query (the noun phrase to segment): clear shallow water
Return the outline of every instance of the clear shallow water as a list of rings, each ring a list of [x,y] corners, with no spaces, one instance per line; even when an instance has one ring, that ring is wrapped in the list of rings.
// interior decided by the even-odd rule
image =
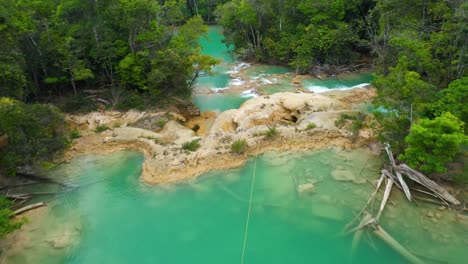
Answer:
[[[201,53],[206,55],[210,55],[219,60],[220,64],[212,68],[213,74],[212,76],[203,76],[198,79],[198,85],[202,87],[217,88],[222,88],[228,86],[230,79],[228,72],[230,68],[229,65],[235,61],[230,52],[233,50],[233,46],[228,47],[222,42],[224,38],[222,31],[222,27],[218,26],[209,26],[207,35],[199,40],[199,44],[201,45],[202,49]]]
[[[207,35],[199,40],[199,44],[201,45],[202,49],[201,53],[206,55],[210,55],[219,60],[223,63],[230,63],[235,61],[230,52],[235,48],[232,45],[228,47],[223,43],[224,38],[223,34],[223,30],[221,26],[209,26],[208,29]]]
[[[331,89],[345,90],[357,86],[368,84],[370,84],[373,79],[372,73],[364,73],[362,74],[350,74],[347,76],[341,76],[338,78],[331,77],[323,80],[317,79],[304,79],[302,80],[304,88],[316,92],[323,92],[328,91]]]
[[[208,173],[188,183],[149,187],[140,182],[138,178],[141,172],[142,155],[134,152],[122,152],[102,157],[89,156],[72,160],[70,164],[59,167],[53,174],[57,177],[65,177],[67,182],[79,185],[79,189],[61,196],[49,204],[49,212],[25,238],[31,245],[15,254],[10,253],[6,263],[214,263],[239,263],[240,259],[254,162],[253,158],[241,169]],[[379,162],[365,151],[359,150],[349,152],[333,150],[325,150],[301,153],[267,154],[258,157],[252,210],[244,263],[406,263],[402,258],[376,238],[371,239],[365,235],[355,252],[351,251],[352,237],[342,235],[343,228],[365,202],[372,188],[363,178],[357,176],[356,181],[365,183],[359,184],[334,180],[332,176],[335,170],[349,170],[353,175],[361,175],[373,180],[376,176],[373,170],[379,167]],[[426,219],[416,210],[411,210],[405,202],[396,198],[397,207],[389,206],[382,219],[382,225],[404,244],[421,253],[428,253],[451,263],[462,263],[468,256],[461,240],[466,238],[466,226],[441,230],[441,236],[447,234],[451,242],[450,248],[444,247],[444,242],[438,242],[439,232],[427,232],[422,226],[433,228],[441,226]],[[298,193],[297,186],[305,183],[315,183],[314,193]],[[56,241],[66,241],[64,248],[55,249]]]
[[[199,107],[201,111],[213,111],[222,112],[230,109],[234,109],[239,108],[242,103],[251,98],[249,97],[243,97],[239,94],[227,94],[219,93],[217,94],[196,94],[192,96],[193,103]]]

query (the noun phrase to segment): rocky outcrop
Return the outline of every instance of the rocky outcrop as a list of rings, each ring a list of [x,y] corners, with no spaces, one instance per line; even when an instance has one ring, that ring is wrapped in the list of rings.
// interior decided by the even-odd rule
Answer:
[[[65,118],[71,129],[84,130],[94,130],[97,126],[104,125],[111,127],[129,126],[142,128],[148,130],[159,130],[160,126],[158,122],[160,120],[176,120],[185,121],[185,118],[176,113],[150,112],[146,112],[131,110],[126,112],[112,111],[92,112],[87,114],[77,115],[66,115]]]
[[[357,147],[372,141],[373,137],[368,135],[360,137],[355,141],[349,140],[349,131],[335,127],[334,122],[342,112],[350,112],[351,105],[340,100],[354,101],[359,102],[372,96],[373,90],[359,89],[360,91],[344,91],[318,94],[292,93],[278,93],[273,95],[256,97],[246,102],[238,109],[229,110],[222,113],[212,121],[211,129],[200,136],[196,135],[191,126],[187,127],[175,121],[168,121],[161,131],[156,132],[146,129],[126,126],[114,129],[101,134],[91,133],[77,140],[75,144],[67,155],[67,159],[80,154],[93,153],[104,153],[127,148],[141,150],[145,155],[142,177],[143,181],[151,184],[182,181],[195,177],[210,170],[234,168],[240,166],[245,162],[247,155],[254,155],[267,151],[275,150],[279,151],[323,148],[335,146],[346,148]],[[119,120],[133,120],[133,124],[139,120],[150,120],[158,114],[152,113],[131,113],[120,116]],[[238,139],[246,140],[246,152],[242,155],[231,153],[231,144]],[[182,149],[182,143],[198,139],[201,147],[193,152]],[[344,171],[336,171],[333,176],[338,180],[347,180],[360,183]],[[266,138],[265,133],[270,127],[276,127],[277,135],[272,138]],[[105,117],[95,113],[91,119],[106,122],[116,117]],[[310,190],[309,185],[303,187]]]
[[[181,145],[186,142],[191,141],[198,138],[193,130],[182,125],[177,122],[172,120],[167,123],[164,128],[161,132],[163,139],[167,142],[172,142],[172,143],[177,145]]]

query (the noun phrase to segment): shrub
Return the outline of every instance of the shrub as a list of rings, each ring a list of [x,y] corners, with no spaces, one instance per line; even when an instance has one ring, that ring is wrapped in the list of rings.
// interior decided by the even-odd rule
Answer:
[[[309,123],[306,128],[306,130],[310,130],[316,128],[316,124],[312,122],[313,123]]]
[[[168,120],[163,119],[159,119],[156,123],[157,126],[162,129],[166,125],[167,121]]]
[[[238,154],[241,154],[245,152],[247,145],[246,141],[245,139],[241,139],[233,142],[231,146],[231,151]]]
[[[13,220],[14,213],[10,210],[11,202],[7,200],[4,196],[0,196],[0,238],[2,238],[8,234],[9,233],[19,228],[20,228],[24,221],[24,219],[19,221],[18,221]]]
[[[69,137],[71,140],[76,139],[81,137],[81,135],[79,131],[75,129],[71,131],[70,130]]]
[[[356,118],[356,115],[352,114],[343,113],[339,116],[341,117],[339,118],[351,120],[356,120],[357,116]]]
[[[458,154],[461,149],[461,145],[468,143],[468,138],[464,133],[464,123],[448,112],[432,120],[428,119],[421,119],[419,123],[414,125],[405,140],[409,147],[405,149],[405,152],[398,157],[409,164],[408,165],[415,167],[424,172],[446,172],[445,164],[452,161],[454,157]]]
[[[271,139],[278,135],[278,132],[276,128],[275,127],[271,127],[266,131],[264,133],[266,138]]]
[[[338,118],[340,119],[335,120],[334,124],[335,124],[336,127],[341,128],[346,124],[346,119],[342,117]]]
[[[102,132],[111,129],[106,125],[100,125],[96,127],[95,131],[96,133],[100,133]]]
[[[121,127],[121,123],[120,122],[116,122],[113,126],[115,128],[120,128]]]
[[[199,140],[191,140],[193,141],[186,142],[182,144],[182,149],[185,150],[192,151],[196,151],[200,146]]]

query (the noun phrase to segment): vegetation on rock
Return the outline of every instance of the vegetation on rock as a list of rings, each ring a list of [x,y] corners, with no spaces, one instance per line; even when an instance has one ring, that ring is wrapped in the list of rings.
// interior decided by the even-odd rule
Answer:
[[[277,131],[276,127],[272,127],[268,128],[264,133],[264,134],[267,139],[271,139],[277,136],[278,135],[278,131]]]
[[[199,140],[197,139],[190,141],[182,144],[182,148],[183,150],[192,151],[196,151],[200,146]]]
[[[247,143],[245,139],[240,139],[235,141],[234,141],[231,146],[231,151],[234,153],[238,154],[242,154],[246,151],[247,145]]]

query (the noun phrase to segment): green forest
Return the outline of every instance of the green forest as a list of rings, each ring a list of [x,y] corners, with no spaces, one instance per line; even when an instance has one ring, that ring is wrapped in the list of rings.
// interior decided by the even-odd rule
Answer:
[[[73,137],[64,122],[63,112],[83,112],[96,110],[97,106],[83,95],[86,90],[103,90],[110,109],[122,110],[161,107],[175,98],[189,100],[198,78],[203,74],[209,74],[212,66],[218,63],[217,59],[201,54],[198,39],[206,33],[208,23],[223,26],[227,45],[234,45],[236,56],[244,60],[291,67],[297,74],[312,74],[320,67],[371,65],[376,77],[373,83],[378,93],[374,105],[386,110],[374,113],[377,123],[375,127],[382,141],[390,143],[400,159],[428,174],[449,181],[468,182],[467,170],[461,175],[446,176],[452,161],[466,160],[468,109],[468,77],[467,73],[468,53],[468,3],[462,0],[411,0],[407,1],[383,0],[185,0],[2,0],[0,4],[0,145],[0,174],[14,176],[19,166],[32,165],[44,166],[71,143]],[[2,222],[2,236],[18,225],[4,226]],[[2,210],[1,220],[10,213]]]

